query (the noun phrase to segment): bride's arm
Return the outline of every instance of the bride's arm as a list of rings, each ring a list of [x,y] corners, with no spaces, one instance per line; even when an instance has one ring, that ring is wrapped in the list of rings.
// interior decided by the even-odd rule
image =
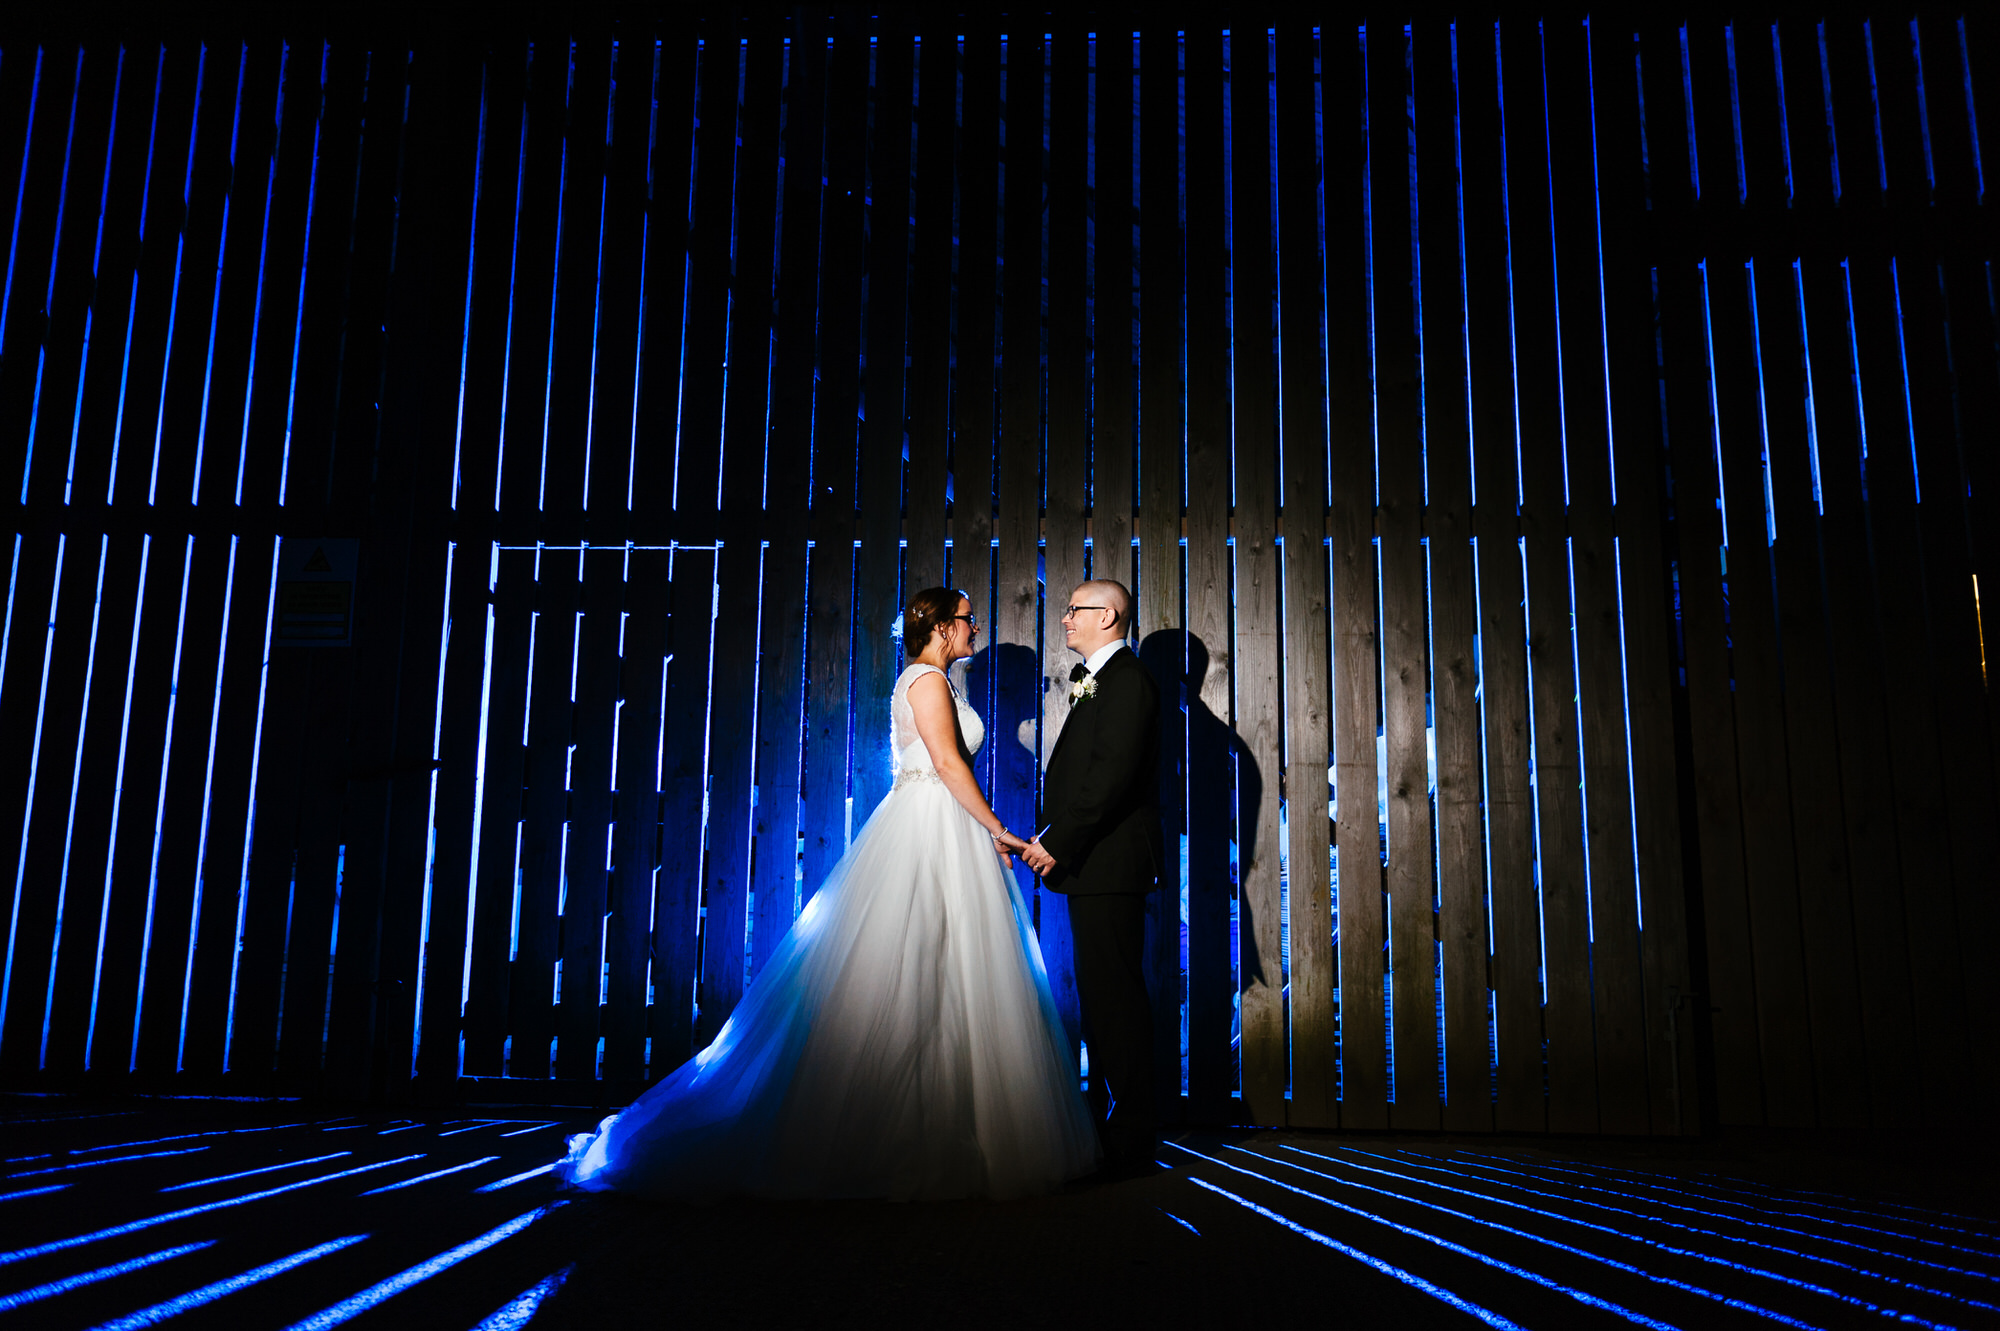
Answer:
[[[909,684],[907,694],[918,732],[942,781],[956,800],[1001,844],[1015,850],[1024,849],[1026,842],[1006,829],[983,795],[962,752],[955,707],[943,675],[927,672]]]

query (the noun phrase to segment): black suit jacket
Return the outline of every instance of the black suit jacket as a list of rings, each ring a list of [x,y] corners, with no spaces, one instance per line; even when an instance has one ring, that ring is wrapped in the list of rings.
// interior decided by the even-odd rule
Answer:
[[[1164,859],[1158,802],[1160,692],[1149,670],[1129,648],[1113,654],[1098,673],[1095,695],[1073,706],[1045,771],[1043,846],[1057,861],[1044,882],[1051,890],[1068,894],[1144,893],[1156,887]]]

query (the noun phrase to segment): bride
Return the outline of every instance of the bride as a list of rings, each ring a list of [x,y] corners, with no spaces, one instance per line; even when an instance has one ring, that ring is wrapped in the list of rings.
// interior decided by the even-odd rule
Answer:
[[[893,688],[891,714],[897,771],[890,794],[866,823],[709,1046],[593,1133],[574,1137],[558,1173],[579,1187],[678,1197],[742,1194],[789,1197],[1009,1198],[1047,1191],[1096,1167],[1099,1148],[1024,901],[1004,865],[1026,842],[1003,827],[977,786],[969,761],[984,739],[983,721],[950,687],[945,667],[972,654],[978,628],[968,599],[948,588],[931,588],[913,596],[903,617],[907,666]]]

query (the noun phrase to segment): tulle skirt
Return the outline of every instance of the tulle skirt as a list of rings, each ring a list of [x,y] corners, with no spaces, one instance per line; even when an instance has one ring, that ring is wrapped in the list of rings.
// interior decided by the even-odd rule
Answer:
[[[937,780],[913,780],[893,792],[865,825],[709,1046],[592,1134],[575,1138],[558,1172],[576,1186],[672,1197],[1008,1198],[1045,1192],[1096,1167],[1098,1144],[1023,898],[980,827]]]

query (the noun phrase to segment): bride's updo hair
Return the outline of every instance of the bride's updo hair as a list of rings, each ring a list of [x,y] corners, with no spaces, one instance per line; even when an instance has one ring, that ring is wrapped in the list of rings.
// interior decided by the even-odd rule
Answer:
[[[932,587],[917,592],[910,598],[903,617],[903,644],[907,659],[916,660],[929,645],[937,628],[948,625],[955,615],[958,602],[965,598],[963,592],[945,587]]]

